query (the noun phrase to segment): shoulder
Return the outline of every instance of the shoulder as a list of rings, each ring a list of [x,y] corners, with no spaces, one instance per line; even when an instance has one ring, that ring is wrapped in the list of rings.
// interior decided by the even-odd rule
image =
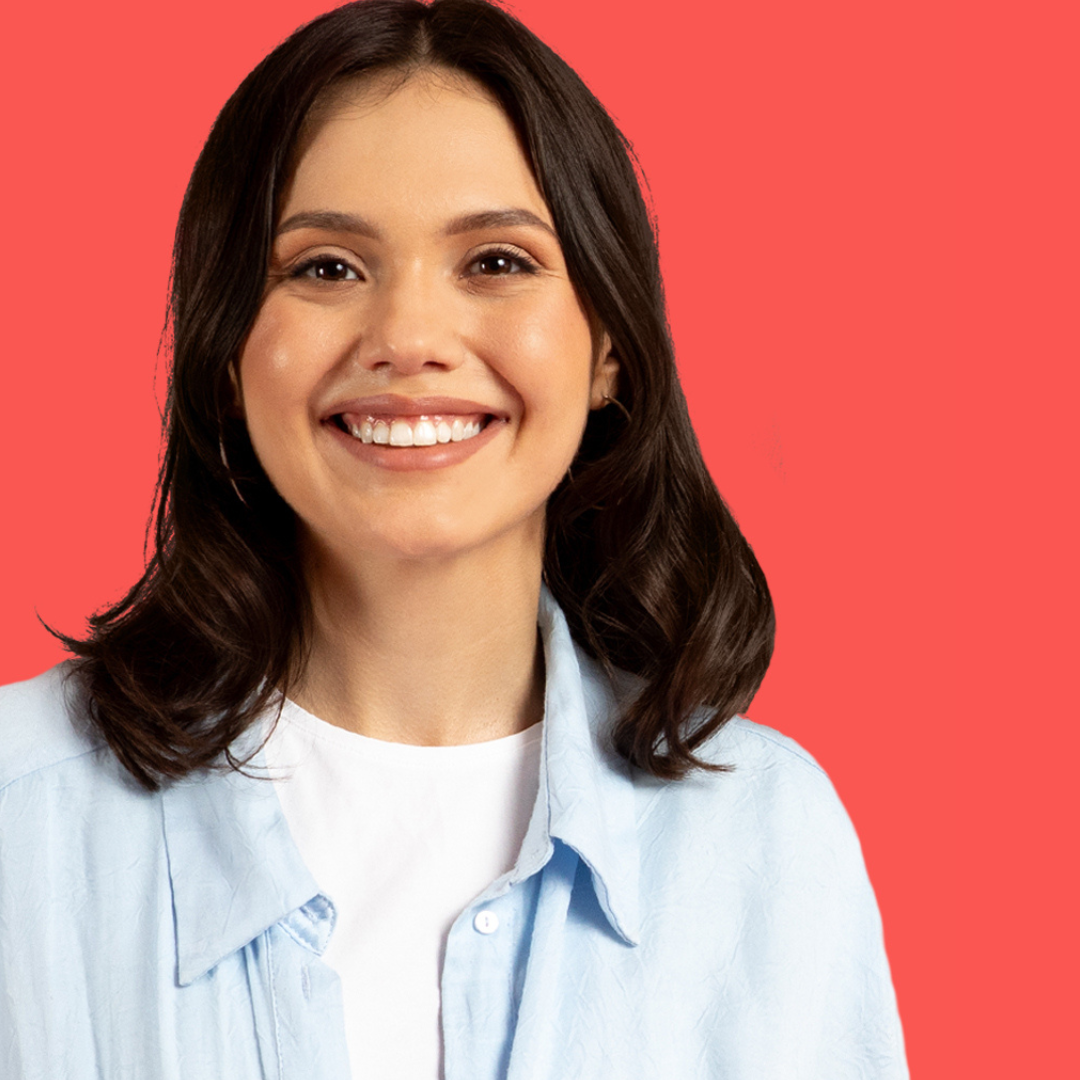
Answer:
[[[21,778],[95,753],[104,746],[103,740],[93,732],[86,707],[86,697],[72,663],[64,662],[34,678],[0,687],[0,792]]]
[[[842,810],[839,798],[827,773],[809,751],[793,739],[772,728],[737,715],[699,749],[698,756],[710,764],[726,766],[728,770],[718,773],[703,773],[706,782],[698,787],[730,788],[740,798],[751,799],[759,805],[766,803],[778,809],[815,806],[822,810]]]
[[[701,757],[713,763],[723,763],[733,756],[736,760],[733,764],[756,770],[778,770],[787,771],[812,783],[827,782],[826,773],[812,755],[793,739],[774,729],[741,716],[735,716],[701,748]]]
[[[74,664],[64,663],[33,679],[0,688],[0,866],[0,922],[63,926],[73,930],[84,925],[91,891],[103,903],[127,895],[122,883],[136,881],[139,866],[147,874],[159,872],[160,859],[149,854],[161,852],[161,818],[158,799],[137,785],[89,721],[85,688]]]
[[[694,769],[680,780],[662,780],[631,766],[628,773],[635,791],[636,814],[639,825],[654,817],[670,837],[684,836],[693,844],[713,823],[723,830],[722,822],[746,832],[751,825],[759,833],[791,834],[797,825],[810,822],[819,832],[825,827],[854,836],[850,821],[826,772],[805,748],[779,731],[736,715],[695,750],[695,756],[709,765],[722,766],[724,771]],[[642,689],[642,679],[623,671],[604,672],[595,661],[579,656],[588,710],[595,728],[594,737],[615,772],[625,772],[625,763],[616,760],[603,731]]]
[[[822,949],[833,957],[829,964],[849,964],[850,986],[862,985],[853,973],[866,966],[886,973],[880,918],[856,831],[835,788],[813,757],[794,741],[769,728],[738,717],[723,727],[699,752],[703,760],[729,766],[728,772],[695,771],[681,780],[664,783],[638,780],[638,838],[643,892],[659,903],[676,903],[693,913],[696,927],[726,911],[710,941],[719,948],[753,940],[768,953],[780,938],[789,942],[788,954],[802,956],[810,971]],[[652,798],[643,806],[641,797],[648,789]]]
[[[812,756],[793,740],[768,727],[736,717],[698,749],[701,759],[730,767],[728,772],[694,771],[681,780],[665,782],[635,774],[638,807],[637,854],[642,912],[642,942],[662,967],[673,964],[681,987],[705,987],[716,1030],[756,1061],[773,1063],[751,1071],[756,1075],[779,1075],[797,1056],[813,1076],[905,1075],[903,1044],[878,908],[854,827],[831,781]]]
[[[682,781],[653,781],[641,774],[638,782],[646,790],[650,789],[669,798],[677,793],[692,801],[720,799],[737,792],[741,798],[751,794],[757,799],[778,797],[783,793],[812,798],[835,799],[835,792],[826,772],[811,754],[793,739],[772,728],[736,715],[694,751],[695,755],[708,765],[721,766],[723,771],[694,769]]]
[[[771,728],[737,716],[697,750],[699,758],[711,764],[727,766],[723,772],[695,770],[681,780],[664,782],[638,775],[638,822],[644,834],[677,845],[694,863],[714,852],[726,861],[743,859],[742,866],[829,867],[839,876],[861,879],[865,876],[861,848],[849,816],[830,779],[812,755],[792,739]]]

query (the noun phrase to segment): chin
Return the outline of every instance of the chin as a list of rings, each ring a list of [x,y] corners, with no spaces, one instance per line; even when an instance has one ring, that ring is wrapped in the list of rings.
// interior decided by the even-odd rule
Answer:
[[[361,550],[370,558],[421,562],[425,561],[440,562],[473,552],[484,546],[484,537],[459,531],[441,531],[417,529],[403,529],[357,539],[356,543],[348,549],[353,558]]]

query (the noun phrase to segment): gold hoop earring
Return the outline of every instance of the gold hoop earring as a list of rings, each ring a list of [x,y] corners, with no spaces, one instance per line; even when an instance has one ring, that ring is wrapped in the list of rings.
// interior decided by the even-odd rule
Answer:
[[[602,396],[603,401],[608,404],[612,404],[616,406],[626,419],[627,421],[631,421],[631,415],[628,409],[616,398],[605,392]]]
[[[231,467],[228,461],[223,443],[223,439],[219,435],[219,453],[230,483],[239,501],[246,507],[248,506],[236,483],[232,473]]]

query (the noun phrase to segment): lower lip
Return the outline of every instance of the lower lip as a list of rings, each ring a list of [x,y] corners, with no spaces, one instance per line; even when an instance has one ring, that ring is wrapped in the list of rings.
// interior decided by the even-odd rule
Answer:
[[[396,471],[410,471],[438,469],[457,464],[467,459],[492,440],[505,425],[506,421],[492,417],[480,432],[470,439],[428,446],[392,447],[384,444],[366,443],[343,431],[332,421],[325,421],[323,426],[357,459],[384,469]]]

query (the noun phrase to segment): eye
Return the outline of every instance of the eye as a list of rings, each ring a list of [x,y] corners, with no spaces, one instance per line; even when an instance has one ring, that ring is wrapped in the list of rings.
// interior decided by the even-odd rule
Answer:
[[[334,282],[358,280],[359,276],[355,269],[342,259],[330,256],[320,256],[304,261],[292,271],[291,276],[295,278],[307,278],[319,281]]]
[[[537,264],[522,252],[500,249],[483,253],[471,263],[469,269],[480,276],[506,276],[523,273],[529,274],[536,273],[538,269]]]

